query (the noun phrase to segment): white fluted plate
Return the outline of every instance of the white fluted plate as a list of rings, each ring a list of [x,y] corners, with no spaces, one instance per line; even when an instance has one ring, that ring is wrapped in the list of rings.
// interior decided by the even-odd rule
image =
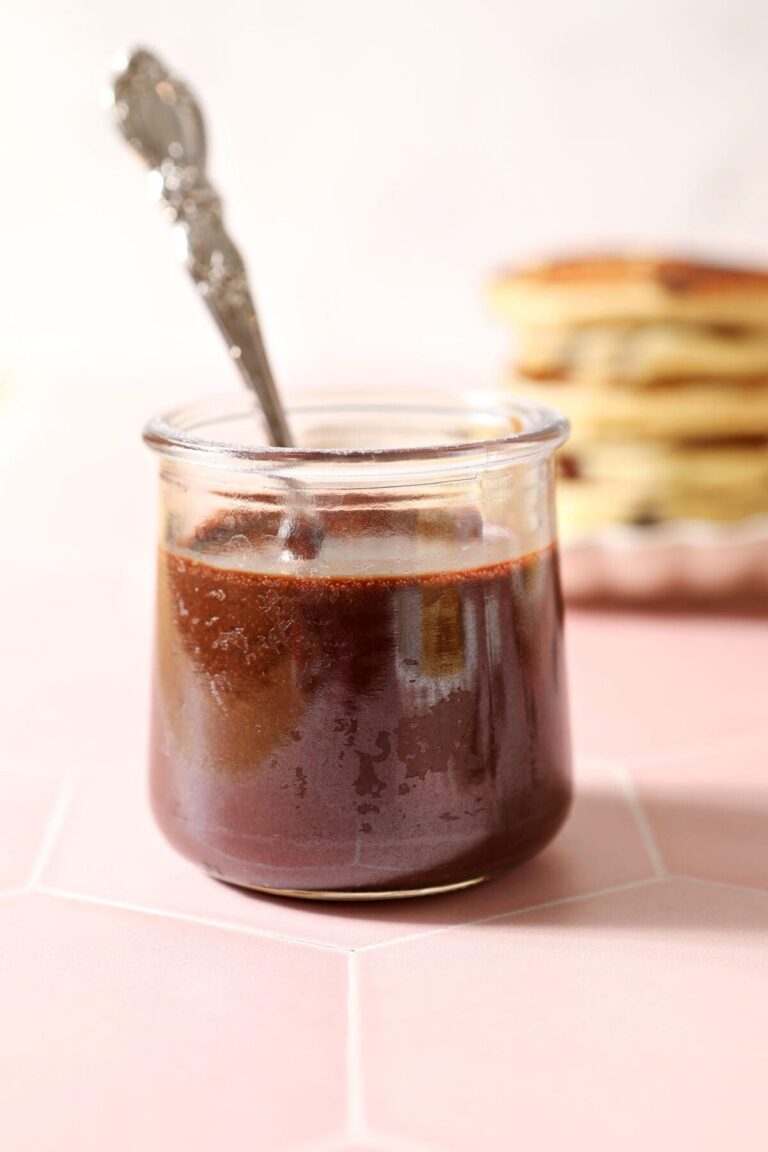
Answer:
[[[562,570],[564,594],[569,601],[594,601],[601,600],[643,602],[668,599],[702,600],[725,599],[743,596],[768,598],[768,516],[762,515],[731,523],[691,520],[672,521],[646,527],[611,526],[593,534],[568,541],[562,545]]]

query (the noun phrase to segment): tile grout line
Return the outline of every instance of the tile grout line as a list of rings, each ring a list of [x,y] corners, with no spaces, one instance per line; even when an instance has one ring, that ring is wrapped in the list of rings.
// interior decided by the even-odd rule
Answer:
[[[519,917],[530,913],[582,902],[627,891],[656,885],[669,878],[665,877],[648,877],[582,893],[576,894],[497,913],[473,920],[449,925],[444,925],[427,931],[411,933],[406,935],[362,946],[354,950],[354,955],[361,955],[372,951],[418,940],[429,939],[435,936],[453,932],[459,929],[478,926],[499,920]]]
[[[347,984],[346,1082],[347,1104],[347,1136],[350,1141],[361,1140],[365,1130],[360,1008],[359,970],[356,953],[351,952],[348,957]]]
[[[53,898],[59,899],[164,919],[193,924],[204,927],[233,932],[256,939],[264,939],[313,948],[340,955],[351,955],[351,950],[343,946],[319,942],[228,922],[181,912],[171,912],[164,910],[62,889],[53,886],[36,884],[32,890],[33,892]]]
[[[612,761],[609,765],[622,790],[629,807],[642,842],[655,876],[663,879],[667,874],[667,870],[661,851],[647,815],[638,794],[632,777],[627,767],[619,761]]]
[[[31,869],[28,881],[28,887],[34,889],[38,884],[54,850],[72,801],[75,789],[75,777],[67,776],[62,780],[58,797],[44,834],[41,844]]]
[[[672,873],[667,878],[691,883],[699,886],[724,889],[728,891],[739,891],[759,896],[768,899],[768,889],[726,881],[720,881],[704,877],[696,876],[684,873]]]

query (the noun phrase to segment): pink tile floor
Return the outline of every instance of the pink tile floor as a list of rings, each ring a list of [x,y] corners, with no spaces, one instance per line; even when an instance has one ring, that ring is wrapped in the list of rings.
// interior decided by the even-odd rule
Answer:
[[[31,537],[19,567],[4,571],[0,608],[4,655],[0,725],[0,1147],[4,1152],[506,1152],[510,1149],[674,1149],[764,1151],[768,1143],[768,626],[767,616],[573,611],[568,625],[579,793],[572,819],[554,845],[539,858],[492,885],[448,898],[342,909],[284,903],[242,894],[211,882],[169,850],[151,824],[144,793],[145,705],[151,574],[146,527],[149,492],[121,502],[122,530],[131,544],[114,564],[82,554],[59,514],[91,479],[74,473],[65,478],[49,530],[60,532],[57,567]],[[46,515],[32,470],[23,482],[33,514]],[[147,466],[138,450],[126,466],[138,477]]]
[[[572,612],[570,658],[578,751],[578,801],[564,833],[538,860],[477,891],[429,901],[335,909],[254,898],[213,883],[167,848],[148,816],[140,747],[144,733],[144,700],[133,681],[147,633],[137,592],[114,586],[126,630],[125,686],[88,674],[89,661],[66,685],[54,661],[24,660],[28,631],[18,618],[8,630],[19,679],[8,678],[3,703],[12,739],[0,773],[0,1112],[6,1152],[228,1150],[429,1152],[562,1146],[577,1131],[584,1146],[764,1150],[768,1142],[768,731],[768,619]],[[38,703],[32,711],[24,688],[34,676]],[[18,577],[28,591],[46,578]],[[52,716],[45,709],[48,692],[57,698]],[[98,629],[83,645],[101,645]]]

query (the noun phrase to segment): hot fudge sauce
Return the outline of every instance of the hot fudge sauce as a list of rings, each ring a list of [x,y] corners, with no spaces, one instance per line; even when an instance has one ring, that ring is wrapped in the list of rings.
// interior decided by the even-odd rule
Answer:
[[[382,893],[445,887],[488,876],[537,852],[552,838],[566,816],[570,800],[569,748],[562,650],[562,619],[556,553],[551,547],[516,560],[494,559],[493,549],[463,540],[467,567],[409,572],[382,571],[361,530],[319,574],[309,560],[288,570],[261,555],[262,521],[246,518],[236,532],[219,533],[215,523],[203,526],[183,550],[160,552],[152,743],[152,793],[157,819],[174,845],[217,877],[246,886],[311,893]],[[431,540],[430,556],[440,557],[439,540]]]

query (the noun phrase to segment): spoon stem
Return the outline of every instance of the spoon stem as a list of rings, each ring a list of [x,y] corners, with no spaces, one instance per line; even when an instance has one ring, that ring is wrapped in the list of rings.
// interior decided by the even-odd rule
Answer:
[[[222,333],[243,380],[259,400],[272,445],[287,447],[294,443],[268,358],[242,257],[224,225],[222,200],[205,173],[207,148],[204,121],[199,103],[185,84],[170,73],[158,58],[145,49],[137,49],[125,60],[113,80],[111,91],[113,118],[128,143],[150,169],[151,186],[176,232],[187,268]]]

